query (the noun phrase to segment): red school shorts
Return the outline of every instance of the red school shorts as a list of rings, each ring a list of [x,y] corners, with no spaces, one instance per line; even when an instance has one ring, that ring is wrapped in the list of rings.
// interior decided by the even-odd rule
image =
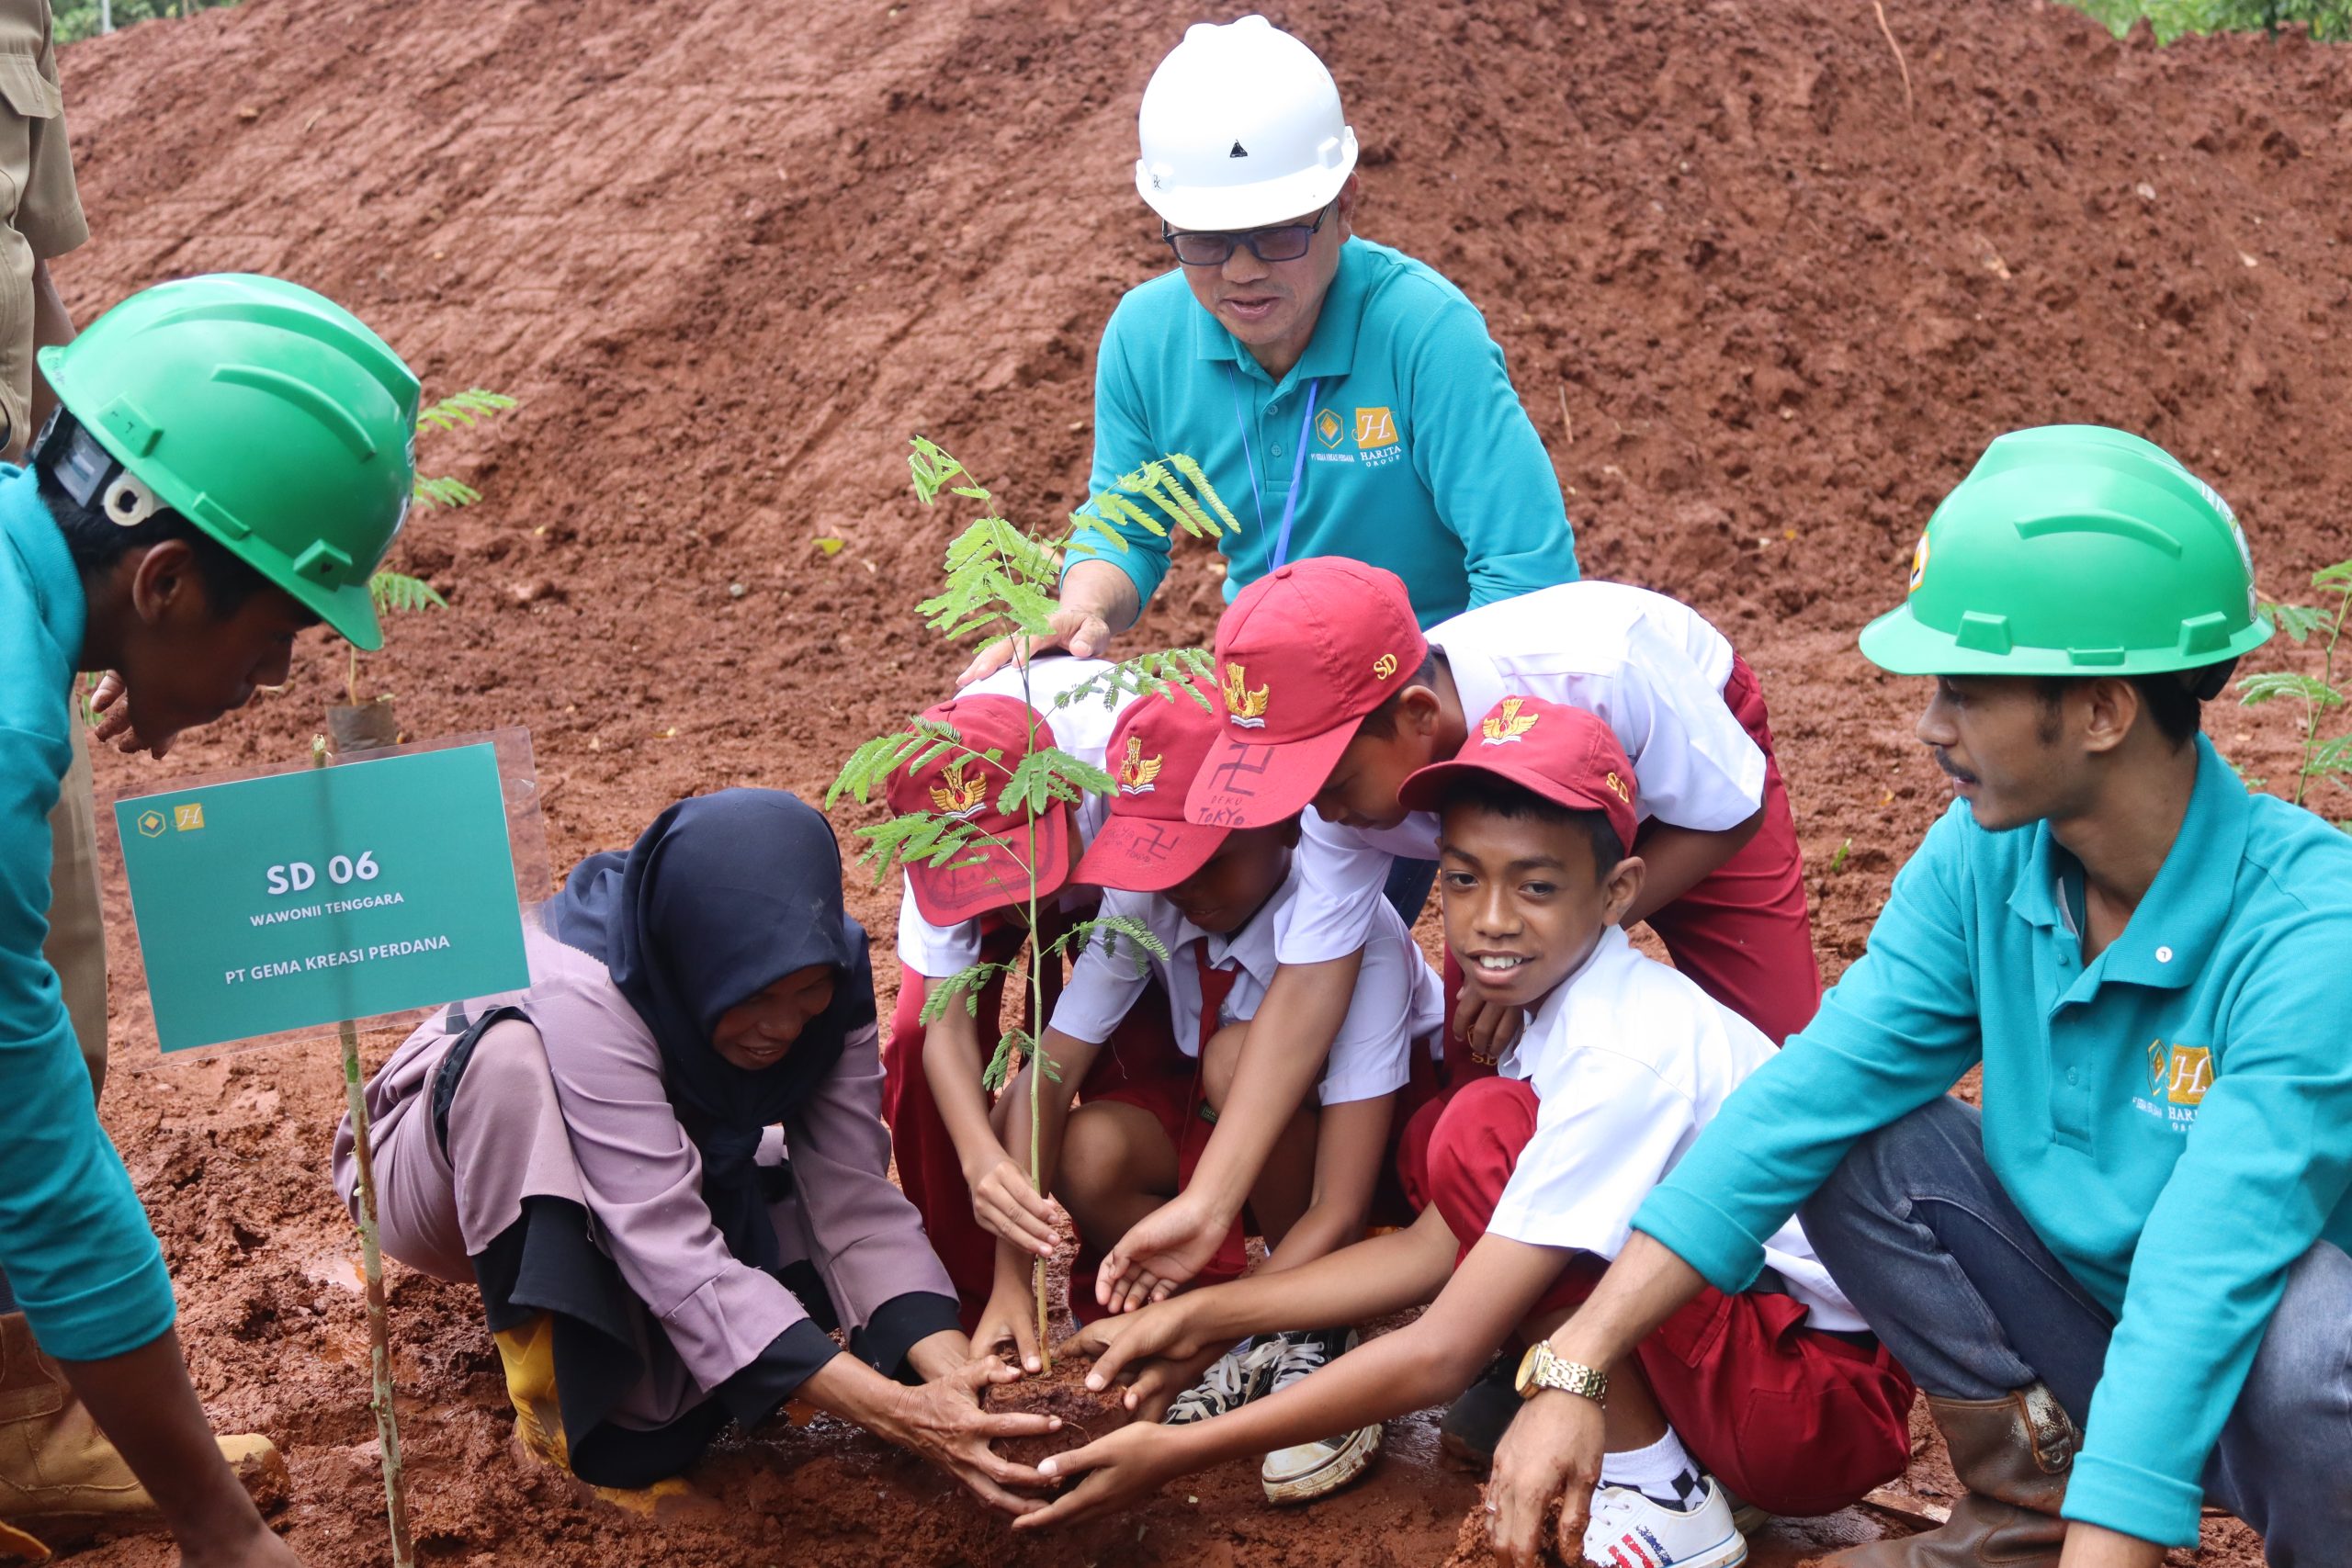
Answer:
[[[1635,1354],[1661,1410],[1695,1460],[1739,1496],[1776,1515],[1811,1516],[1833,1513],[1905,1472],[1910,1457],[1908,1415],[1915,1393],[1910,1379],[1880,1344],[1804,1326],[1806,1306],[1785,1293],[1752,1291],[1728,1295],[1708,1287],[1639,1346]],[[1437,1122],[1422,1165],[1407,1178],[1420,1201],[1435,1203],[1466,1252],[1484,1233],[1517,1160],[1536,1127],[1538,1100],[1530,1084],[1494,1077],[1466,1085],[1453,1094]],[[1606,1269],[1607,1259],[1579,1252],[1529,1315],[1572,1308],[1584,1301]]]

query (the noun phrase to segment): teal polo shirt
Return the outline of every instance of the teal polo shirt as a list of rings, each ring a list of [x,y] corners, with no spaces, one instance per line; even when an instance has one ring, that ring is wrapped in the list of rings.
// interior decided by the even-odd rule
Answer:
[[[51,894],[51,840],[49,819],[71,761],[72,687],[87,614],[79,574],[28,471],[0,464],[0,1262],[43,1349],[62,1359],[98,1359],[140,1348],[173,1326],[175,1304],[161,1252],[119,1155],[98,1123],[92,1086],[62,1000],[59,978],[43,953]]]
[[[1572,530],[1554,468],[1510,383],[1501,353],[1469,299],[1434,270],[1386,246],[1349,239],[1304,355],[1278,382],[1192,295],[1180,268],[1128,291],[1106,327],[1096,367],[1095,443],[1089,494],[1101,494],[1146,462],[1176,452],[1194,458],[1243,527],[1220,544],[1228,563],[1225,598],[1272,570],[1282,515],[1299,478],[1286,559],[1338,555],[1385,567],[1403,579],[1423,628],[1465,610],[1578,577]],[[1127,572],[1146,605],[1168,570],[1170,540],[1122,524],[1125,551],[1096,537],[1074,540],[1068,559],[1107,558]]]
[[[2076,928],[2084,873],[2046,825],[1991,834],[1956,802],[1898,876],[1862,956],[1825,1000],[1819,1017],[1741,1088],[1634,1220],[1726,1292],[1753,1280],[1766,1238],[1826,1179],[1856,1138],[1939,1097],[1981,1060],[1985,1155],[2006,1190],[2052,1252],[2118,1321],[2064,1505],[2066,1517],[2177,1547],[2198,1541],[2202,1473],[2295,1261],[2319,1239],[2352,1249],[2352,1017],[2340,988],[2352,942],[2352,840],[2301,807],[2247,792],[2201,736],[2193,794],[2171,852],[2119,938],[2086,965]]]

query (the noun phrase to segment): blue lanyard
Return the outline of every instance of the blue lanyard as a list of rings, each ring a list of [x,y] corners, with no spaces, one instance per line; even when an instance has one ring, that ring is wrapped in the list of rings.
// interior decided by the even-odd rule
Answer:
[[[1287,561],[1293,524],[1301,491],[1305,458],[1311,436],[1319,378],[1309,381],[1305,399],[1305,410],[1295,450],[1294,469],[1268,570],[1279,568]],[[1248,422],[1244,413],[1236,378],[1229,366],[1227,373],[1234,408],[1244,447],[1245,461],[1251,481],[1253,501],[1261,534],[1265,531],[1259,471],[1250,445]]]

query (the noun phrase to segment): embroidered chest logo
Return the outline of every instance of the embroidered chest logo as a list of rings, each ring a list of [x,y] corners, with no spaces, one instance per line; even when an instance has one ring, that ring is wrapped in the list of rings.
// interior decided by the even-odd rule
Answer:
[[[1314,426],[1317,435],[1326,448],[1336,449],[1343,437],[1345,426],[1335,412],[1327,408],[1317,416]]]
[[[1223,693],[1230,722],[1237,727],[1263,728],[1269,702],[1270,687],[1262,684],[1253,691],[1248,688],[1243,666],[1228,661],[1225,671]]]
[[[2210,1048],[2175,1044],[2170,1049],[2165,1092],[2167,1101],[2174,1105],[2193,1107],[2200,1104],[2214,1080]]]
[[[1499,710],[1483,720],[1481,729],[1485,745],[1498,745],[1518,742],[1537,724],[1540,715],[1521,713],[1524,699],[1513,695],[1505,699]]]
[[[978,813],[985,800],[988,785],[978,767],[966,759],[957,759],[948,764],[943,775],[943,784],[931,786],[930,795],[934,807],[940,813],[952,818],[968,819]]]
[[[2165,1124],[2173,1133],[2185,1134],[2195,1126],[2200,1104],[2216,1078],[2211,1048],[2171,1043],[2159,1039],[2152,1040],[2145,1052],[2147,1094],[2132,1096],[2133,1109]]]
[[[1354,438],[1359,450],[1370,451],[1396,445],[1399,438],[1391,408],[1382,407],[1358,407],[1355,411]]]
[[[1116,771],[1119,790],[1124,795],[1137,795],[1155,792],[1155,781],[1164,763],[1164,755],[1147,758],[1142,755],[1142,742],[1139,737],[1130,736],[1127,741],[1125,753]]]
[[[1928,535],[1923,531],[1916,547],[1908,579],[1907,592],[1915,592],[1921,587],[1929,559],[1929,543]]]

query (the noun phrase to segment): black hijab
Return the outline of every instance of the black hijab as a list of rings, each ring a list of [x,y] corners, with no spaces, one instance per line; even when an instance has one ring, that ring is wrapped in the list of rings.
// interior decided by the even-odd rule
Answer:
[[[582,861],[548,909],[548,927],[560,941],[598,958],[652,1033],[664,1058],[667,1096],[702,1158],[704,1198],[731,1253],[755,1267],[774,1268],[780,1258],[753,1157],[763,1130],[791,1115],[833,1069],[849,1036],[876,1020],[865,932],[843,912],[839,850],[829,823],[816,809],[786,792],[743,788],[681,801],[663,811],[628,852],[604,852]],[[724,1012],[795,971],[820,964],[835,970],[833,998],[775,1065],[752,1072],[726,1062],[711,1044],[715,1027]]]

